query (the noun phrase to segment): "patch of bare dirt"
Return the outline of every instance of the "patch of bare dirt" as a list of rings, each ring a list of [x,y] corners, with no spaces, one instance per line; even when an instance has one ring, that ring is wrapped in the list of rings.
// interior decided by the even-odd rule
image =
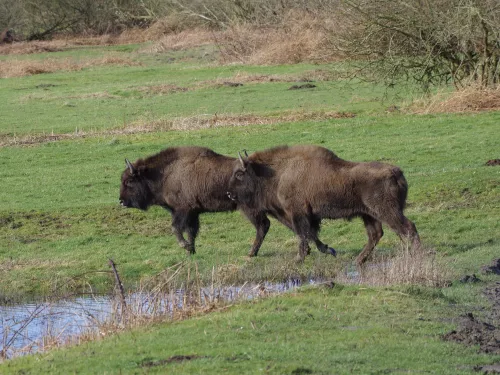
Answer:
[[[189,88],[175,85],[176,84],[161,84],[163,85],[159,85],[140,87],[138,90],[141,92],[151,95],[165,95],[180,92],[185,92],[189,90]]]
[[[461,343],[468,346],[475,345],[479,345],[481,352],[496,354],[500,354],[500,329],[494,325],[481,321],[475,317],[471,312],[461,317],[460,326],[457,330],[454,330],[444,335],[445,340],[460,342]]]
[[[500,275],[500,258],[492,261],[491,265],[486,265],[481,268],[481,272],[484,274],[487,274],[492,273],[498,275]]]
[[[481,373],[486,375],[493,374],[500,374],[500,363],[498,363],[496,364],[483,366],[479,366],[475,368],[476,371],[481,372]]]
[[[478,345],[481,352],[493,354],[500,354],[500,282],[497,282],[485,288],[483,292],[491,303],[491,310],[487,313],[486,318],[488,322],[480,320],[471,313],[467,313],[460,318],[459,327],[443,336],[445,340],[460,342],[465,345]]]
[[[499,166],[500,164],[500,159],[492,159],[488,161],[485,164],[488,166]]]
[[[306,84],[298,85],[292,85],[288,90],[308,89],[314,88],[317,87],[316,85],[309,83]]]
[[[142,367],[155,367],[160,366],[171,363],[187,361],[203,358],[207,358],[205,357],[194,355],[176,355],[166,359],[154,361],[146,361],[141,364]]]

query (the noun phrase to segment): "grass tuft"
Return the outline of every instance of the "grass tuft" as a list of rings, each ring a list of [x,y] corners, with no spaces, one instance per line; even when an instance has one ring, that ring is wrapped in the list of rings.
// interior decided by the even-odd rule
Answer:
[[[374,261],[365,265],[358,275],[357,272],[351,273],[340,273],[336,280],[343,283],[358,283],[370,286],[382,286],[409,285],[431,287],[443,287],[449,285],[452,275],[450,267],[444,263],[443,259],[438,257],[434,251],[428,250],[421,247],[417,248],[411,246],[407,244],[401,244],[397,249],[396,254],[392,257],[382,256]]]

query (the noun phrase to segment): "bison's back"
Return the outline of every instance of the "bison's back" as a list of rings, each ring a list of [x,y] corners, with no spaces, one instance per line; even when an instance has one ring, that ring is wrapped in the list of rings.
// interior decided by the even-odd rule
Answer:
[[[407,192],[407,183],[400,169],[394,166],[377,162],[367,163],[360,163],[345,161],[339,158],[311,157],[303,157],[296,155],[287,162],[280,170],[279,178],[276,184],[276,200],[288,211],[301,211],[305,209],[320,217],[336,218],[356,216],[365,213],[373,213],[385,209],[388,204],[404,208]]]
[[[205,211],[212,211],[231,210],[235,209],[235,204],[227,197],[226,193],[231,175],[234,159],[216,153],[209,149],[201,147],[187,147],[176,150],[175,154],[165,155],[168,160],[163,167],[162,174],[164,198],[168,205],[174,207],[183,207]]]

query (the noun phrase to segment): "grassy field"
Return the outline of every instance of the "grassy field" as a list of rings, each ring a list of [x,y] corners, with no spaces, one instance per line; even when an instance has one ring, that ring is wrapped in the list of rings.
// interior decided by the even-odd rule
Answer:
[[[281,144],[313,143],[330,148],[343,158],[358,161],[379,160],[402,166],[410,186],[407,215],[416,224],[426,249],[435,252],[453,286],[447,288],[338,286],[332,289],[310,288],[262,301],[254,301],[181,322],[147,327],[75,348],[9,361],[0,366],[0,373],[280,373],[286,374],[333,373],[472,373],[474,365],[497,362],[500,358],[477,353],[477,349],[441,341],[441,335],[452,328],[455,316],[487,304],[480,295],[481,285],[462,285],[456,281],[465,274],[475,273],[500,253],[500,168],[485,166],[486,160],[498,158],[500,112],[414,115],[388,109],[402,106],[412,99],[408,89],[387,89],[344,78],[349,64],[266,66],[217,66],[200,58],[208,53],[201,49],[159,55],[141,53],[141,45],[83,48],[46,54],[1,58],[3,73],[22,63],[64,62],[60,69],[50,73],[1,79],[0,161],[0,302],[88,290],[107,291],[114,285],[106,262],[114,258],[126,287],[133,288],[169,267],[187,259],[171,234],[169,213],[157,207],[145,212],[123,209],[118,204],[119,183],[125,157],[134,160],[176,145],[202,145],[233,157],[242,148],[251,152]],[[288,277],[334,277],[350,265],[366,241],[361,220],[324,222],[320,238],[338,250],[338,259],[313,251],[302,265],[294,262],[298,244],[291,232],[274,221],[257,259],[245,258],[254,236],[253,228],[238,212],[203,215],[196,254],[186,261],[197,268],[202,282],[220,281],[229,284],[266,280],[282,281]],[[377,259],[394,255],[400,241],[388,228],[377,250]],[[230,118],[228,126],[207,125],[191,119],[214,116]],[[290,86],[303,84],[304,79],[313,80],[316,88],[289,90]],[[242,115],[263,121],[243,127]],[[175,355],[195,356],[193,360],[167,361]],[[171,127],[172,120],[185,124],[183,131]],[[237,87],[225,86],[226,81],[244,83]],[[161,131],[154,124],[166,124]]]

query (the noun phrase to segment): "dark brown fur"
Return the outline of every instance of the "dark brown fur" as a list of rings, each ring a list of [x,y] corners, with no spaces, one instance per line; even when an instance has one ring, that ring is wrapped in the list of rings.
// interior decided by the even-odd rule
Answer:
[[[321,220],[325,218],[333,219],[361,217],[364,222],[368,237],[368,242],[357,259],[359,266],[365,262],[383,234],[382,223],[386,224],[401,237],[410,237],[415,245],[419,244],[418,234],[414,224],[404,216],[403,211],[407,195],[408,187],[402,172],[398,167],[377,162],[361,163],[346,161],[338,157],[331,151],[321,147],[305,145],[291,147],[283,146],[255,153],[249,157],[235,161],[228,195],[239,204],[239,207],[254,214],[270,214],[294,231],[300,239],[298,259],[302,261],[309,252],[308,241],[313,241],[321,252],[335,254],[335,250],[322,243],[318,238]]]
[[[229,199],[226,194],[234,163],[237,159],[220,155],[207,148],[199,147],[172,147],[164,150],[157,154],[144,159],[139,159],[124,171],[121,178],[120,203],[124,206],[146,210],[152,205],[159,205],[169,210],[172,214],[172,228],[180,246],[184,248],[190,253],[195,253],[195,241],[199,228],[199,214],[206,212],[213,212],[232,211],[237,209],[237,204]],[[256,227],[258,237],[264,237],[269,227],[269,220],[263,215],[249,217]],[[183,232],[187,232],[187,241],[183,236]],[[260,246],[256,239],[254,246]]]
[[[4,29],[0,34],[0,44],[8,43],[9,44],[13,43],[14,39],[13,34],[12,36],[12,31],[8,29]]]

